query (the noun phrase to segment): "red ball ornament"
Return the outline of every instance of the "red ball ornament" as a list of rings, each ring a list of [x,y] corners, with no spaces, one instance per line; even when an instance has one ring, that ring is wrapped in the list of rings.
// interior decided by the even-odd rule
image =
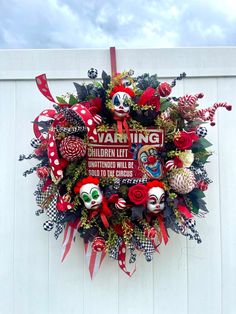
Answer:
[[[161,97],[165,97],[169,96],[172,90],[172,89],[171,85],[166,82],[162,82],[164,83],[160,83],[157,89],[159,94]]]
[[[102,252],[105,248],[106,247],[105,244],[105,240],[101,237],[97,237],[93,240],[92,245],[92,249],[96,252]]]
[[[208,189],[208,185],[205,181],[201,180],[203,181],[199,181],[197,184],[198,188],[202,191],[206,191]]]
[[[156,237],[157,233],[156,229],[153,227],[149,228],[146,228],[144,231],[144,236],[150,239],[154,239]]]
[[[41,167],[36,170],[37,176],[41,179],[45,179],[49,176],[49,172],[47,168],[48,167]]]
[[[83,140],[81,138],[74,136],[69,136],[62,140],[62,141],[59,149],[61,154],[64,159],[70,161],[74,161],[85,156],[87,147]]]

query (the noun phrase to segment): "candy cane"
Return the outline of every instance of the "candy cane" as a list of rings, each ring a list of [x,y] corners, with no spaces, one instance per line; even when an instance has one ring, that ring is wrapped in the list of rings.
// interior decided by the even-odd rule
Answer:
[[[201,109],[197,111],[197,116],[203,120],[204,121],[210,121],[211,126],[213,126],[215,125],[214,118],[216,110],[221,107],[224,108],[225,108],[229,111],[233,110],[232,109],[232,106],[227,104],[228,103],[215,103],[213,106],[205,109]]]
[[[204,96],[204,94],[202,93],[200,93],[193,96],[194,95],[186,95],[180,98],[179,102],[179,106],[181,106],[183,108],[190,107],[188,106],[193,106],[195,107],[196,102],[199,98],[203,98]]]
[[[192,95],[186,95],[180,98],[178,103],[180,112],[182,113],[182,116],[186,119],[192,119],[194,115],[194,111],[196,107],[196,103],[198,99],[203,97],[205,95],[202,93],[198,93],[200,94]]]

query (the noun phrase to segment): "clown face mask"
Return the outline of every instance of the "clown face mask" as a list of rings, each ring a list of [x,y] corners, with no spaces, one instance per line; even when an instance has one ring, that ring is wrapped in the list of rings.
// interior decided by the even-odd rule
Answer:
[[[140,151],[139,154],[139,161],[141,170],[143,170],[148,176],[148,177],[157,179],[162,177],[163,175],[162,164],[159,158],[158,157],[158,153],[156,147],[148,146],[143,146]]]
[[[92,183],[88,183],[88,184],[83,185],[80,190],[80,198],[82,199],[84,204],[87,209],[95,210],[96,209],[101,205],[103,197],[100,189],[99,186]]]
[[[121,118],[126,117],[128,114],[130,110],[130,103],[131,99],[130,95],[124,92],[116,92],[112,98],[112,103],[114,106],[113,112],[114,116]]]
[[[149,212],[153,214],[157,214],[164,209],[165,193],[165,192],[162,188],[158,187],[153,187],[148,191],[148,195],[147,208]]]

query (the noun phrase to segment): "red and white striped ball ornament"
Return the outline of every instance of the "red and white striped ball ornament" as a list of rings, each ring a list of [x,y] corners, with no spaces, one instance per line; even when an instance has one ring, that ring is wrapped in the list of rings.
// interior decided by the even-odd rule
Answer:
[[[87,148],[87,146],[81,138],[74,136],[69,136],[67,137],[61,141],[59,149],[61,154],[64,159],[70,161],[74,161],[85,156]]]
[[[121,210],[126,208],[126,202],[123,198],[119,198],[117,202],[115,204],[116,209],[121,209]]]
[[[165,165],[166,171],[170,171],[170,170],[178,168],[177,167],[177,166],[174,160],[171,160],[167,161]]]
[[[177,169],[173,169],[171,172],[169,179],[169,183],[172,189],[176,192],[180,194],[186,194],[191,192],[196,186],[196,180],[193,172],[190,170],[186,168],[179,168]]]
[[[166,171],[170,171],[174,169],[183,167],[183,163],[181,159],[180,158],[176,156],[175,158],[166,162],[165,167]]]
[[[94,122],[98,125],[102,124],[102,117],[100,115],[96,114],[93,116],[93,118]]]

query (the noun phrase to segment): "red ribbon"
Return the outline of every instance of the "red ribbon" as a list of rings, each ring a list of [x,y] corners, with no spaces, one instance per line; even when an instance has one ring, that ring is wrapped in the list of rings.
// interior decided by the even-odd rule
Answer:
[[[67,223],[64,234],[63,242],[62,247],[61,261],[63,262],[65,258],[69,252],[71,247],[72,241],[76,234],[79,227],[80,227],[81,223],[80,219],[78,219],[74,222],[71,222]]]
[[[186,218],[192,218],[193,216],[190,212],[188,208],[186,206],[182,205],[179,204],[177,207],[179,212],[183,214]]]
[[[168,235],[165,227],[164,220],[162,214],[158,214],[157,218],[161,232],[163,240],[164,240],[165,245],[167,244],[168,240]]]
[[[112,212],[111,211],[107,204],[107,200],[103,197],[102,206],[97,209],[92,211],[90,215],[90,220],[99,214],[104,226],[107,228],[109,227],[109,223],[107,218],[108,216],[108,218],[112,216]]]
[[[93,277],[98,271],[105,257],[106,253],[105,249],[101,252],[97,252],[92,249],[92,247],[91,242],[84,242],[84,248],[85,252],[86,260],[91,278],[92,279]]]
[[[131,138],[129,128],[127,121],[129,119],[129,115],[125,116],[127,117],[122,117],[122,118],[115,116],[114,115],[114,120],[118,121],[117,122],[117,129],[119,134],[122,134],[123,132],[123,126],[126,133],[127,137],[127,139],[130,146],[131,144]]]
[[[52,184],[52,180],[48,178],[45,182],[42,188],[42,192],[45,192],[50,185]]]

